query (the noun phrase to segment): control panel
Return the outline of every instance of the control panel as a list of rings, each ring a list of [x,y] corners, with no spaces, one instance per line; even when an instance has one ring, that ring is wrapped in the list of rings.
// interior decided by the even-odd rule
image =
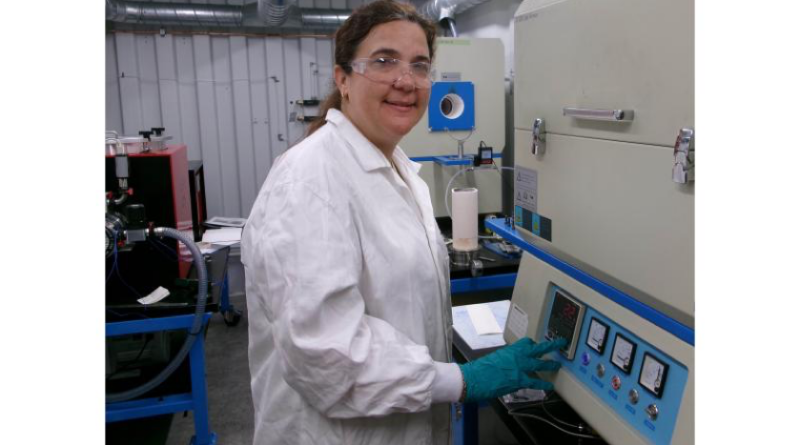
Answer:
[[[546,306],[547,322],[542,324],[538,339],[566,338],[569,344],[552,357],[562,363],[561,372],[570,372],[622,419],[655,445],[669,445],[671,441],[688,376],[687,368],[582,301],[556,285],[550,284]]]

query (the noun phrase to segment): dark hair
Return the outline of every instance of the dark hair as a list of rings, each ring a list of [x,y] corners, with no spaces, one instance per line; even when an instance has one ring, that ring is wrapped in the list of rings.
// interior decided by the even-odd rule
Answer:
[[[347,74],[351,73],[353,69],[349,66],[360,44],[374,27],[386,23],[399,20],[405,20],[419,25],[425,34],[431,60],[434,55],[434,43],[436,35],[436,28],[435,24],[418,13],[413,5],[400,3],[390,0],[380,0],[357,7],[335,34],[335,46],[334,63],[344,69]],[[321,104],[318,116],[309,126],[307,135],[311,135],[326,123],[325,116],[328,110],[332,108],[341,110],[342,99],[339,89],[334,85],[332,91]]]

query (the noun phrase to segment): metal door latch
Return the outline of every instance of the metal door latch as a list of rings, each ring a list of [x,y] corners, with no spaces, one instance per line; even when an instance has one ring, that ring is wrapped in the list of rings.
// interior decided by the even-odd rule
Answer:
[[[672,171],[672,178],[675,183],[685,184],[694,180],[694,129],[687,127],[681,129],[675,143],[674,150],[674,163]]]
[[[544,149],[545,135],[545,124],[544,120],[540,118],[536,118],[533,123],[532,131],[533,133],[533,139],[531,151],[533,155],[537,155],[543,153]]]

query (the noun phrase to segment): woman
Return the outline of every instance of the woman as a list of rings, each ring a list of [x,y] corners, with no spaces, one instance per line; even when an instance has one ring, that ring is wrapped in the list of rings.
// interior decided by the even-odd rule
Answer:
[[[495,397],[522,387],[549,387],[547,383],[531,379],[523,370],[556,370],[557,364],[535,358],[559,345],[536,345],[528,339],[462,368],[451,362],[452,330],[447,252],[433,214],[428,187],[417,175],[420,166],[409,159],[396,144],[421,118],[427,106],[432,78],[431,65],[436,28],[407,5],[380,0],[358,8],[336,33],[335,72],[336,89],[321,107],[326,119],[311,126],[308,137],[276,160],[255,204],[243,234],[242,249],[246,272],[250,333],[250,363],[255,410],[255,444],[449,444],[449,402]]]

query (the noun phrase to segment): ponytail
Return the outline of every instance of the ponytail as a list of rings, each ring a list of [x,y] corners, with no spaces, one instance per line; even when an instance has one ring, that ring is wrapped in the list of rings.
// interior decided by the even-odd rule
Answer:
[[[326,124],[325,118],[328,110],[333,109],[341,110],[342,101],[342,97],[339,89],[334,86],[333,90],[321,104],[317,118],[310,123],[305,137],[309,136]]]

